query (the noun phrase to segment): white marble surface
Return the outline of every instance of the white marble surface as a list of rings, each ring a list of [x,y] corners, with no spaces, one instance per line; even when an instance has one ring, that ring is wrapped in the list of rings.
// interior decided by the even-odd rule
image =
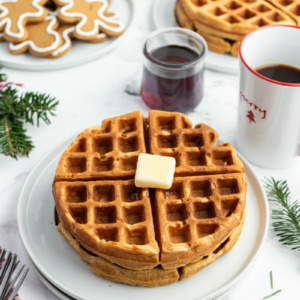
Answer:
[[[142,65],[142,43],[147,34],[153,29],[151,16],[152,0],[135,1],[137,12],[132,29],[128,33],[126,40],[111,53],[90,63],[69,69],[56,71],[38,72],[24,71],[6,68],[2,70],[8,74],[10,80],[24,83],[25,90],[49,93],[61,100],[55,117],[51,118],[52,123],[48,126],[41,124],[39,128],[31,126],[26,127],[36,146],[28,158],[21,158],[17,161],[5,156],[0,156],[0,245],[17,253],[22,262],[29,264],[22,248],[19,236],[16,211],[19,194],[25,181],[33,167],[47,153],[49,148],[73,134],[81,131],[90,126],[99,124],[102,119],[116,115],[124,114],[136,110],[142,110],[145,115],[149,109],[142,101],[137,89],[137,85]],[[275,289],[282,289],[282,292],[271,299],[300,299],[300,253],[281,245],[270,226],[265,244],[255,264],[242,283],[233,289],[227,300],[248,300],[261,299],[270,293],[269,271],[273,271]],[[205,91],[202,103],[193,111],[186,115],[195,123],[204,122],[217,130],[222,140],[235,144],[236,116],[238,93],[238,76],[219,73],[213,71],[205,70]],[[288,179],[293,199],[300,198],[300,158],[297,164],[291,168],[280,170],[268,170],[253,166],[260,179],[272,176],[276,179]],[[46,288],[32,269],[20,291],[21,299],[59,299]]]

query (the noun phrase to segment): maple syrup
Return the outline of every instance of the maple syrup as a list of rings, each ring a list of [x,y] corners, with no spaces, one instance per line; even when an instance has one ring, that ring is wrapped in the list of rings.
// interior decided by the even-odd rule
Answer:
[[[268,65],[260,66],[254,69],[255,71],[263,76],[276,81],[285,83],[298,84],[300,83],[300,69],[294,67],[289,65],[277,64],[272,64]]]
[[[170,45],[166,46],[160,47],[150,53],[151,58],[158,67],[151,70],[144,65],[143,77],[141,91],[142,96],[147,105],[153,109],[183,112],[187,112],[197,106],[201,101],[203,94],[203,67],[195,67],[196,63],[201,55],[193,50],[186,47],[175,45]],[[158,72],[158,68],[162,70]]]

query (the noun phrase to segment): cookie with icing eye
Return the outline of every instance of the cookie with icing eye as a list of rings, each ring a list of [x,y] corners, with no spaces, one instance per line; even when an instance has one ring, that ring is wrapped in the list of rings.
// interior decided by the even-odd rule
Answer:
[[[39,56],[49,56],[53,52],[61,45],[62,41],[61,35],[56,31],[59,25],[57,18],[53,15],[48,15],[45,20],[39,23],[33,24],[29,24],[27,27],[28,33],[28,37],[25,41],[18,43],[9,43],[8,48],[11,53],[16,54],[22,53],[28,51],[33,54]]]
[[[19,42],[23,41],[27,39],[29,34],[28,31],[28,25],[32,23],[36,23],[45,20],[47,15],[47,11],[44,6],[47,0],[0,0],[0,32],[3,31],[3,36],[5,40],[12,42]]]
[[[121,34],[125,31],[125,27],[123,23],[113,14],[106,13],[109,8],[110,2],[106,0],[54,0],[57,5],[61,6],[58,13],[58,18],[64,22],[76,24],[74,32],[74,36],[78,39],[83,40],[91,40],[95,39],[100,32],[102,32],[109,36],[116,36]]]

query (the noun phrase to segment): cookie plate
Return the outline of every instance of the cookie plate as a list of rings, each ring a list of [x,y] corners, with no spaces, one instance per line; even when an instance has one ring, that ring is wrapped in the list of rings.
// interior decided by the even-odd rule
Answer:
[[[177,0],[156,0],[153,6],[153,19],[154,25],[156,29],[168,27],[177,27],[179,26],[176,20],[175,13],[175,8]],[[218,54],[208,50],[208,54],[205,60],[205,67],[216,71],[233,74],[238,74],[238,59],[228,54]]]
[[[29,175],[24,185],[19,198],[17,212],[19,231],[24,248],[35,266],[48,281],[69,296],[81,300],[97,300],[101,294],[101,299],[145,300],[164,299],[182,300],[182,290],[186,300],[198,299],[205,300],[223,297],[246,275],[259,253],[266,236],[268,225],[268,209],[266,196],[258,179],[248,163],[240,157],[245,166],[248,183],[246,217],[244,228],[239,240],[232,250],[218,259],[212,264],[190,278],[162,287],[148,289],[141,287],[132,287],[127,285],[114,283],[96,276],[79,257],[76,253],[57,231],[54,220],[54,203],[51,187],[57,165],[61,154],[76,137],[73,136],[52,149],[36,166]]]
[[[89,62],[102,56],[108,53],[122,41],[130,29],[134,15],[135,9],[133,0],[115,0],[111,2],[111,11],[117,12],[125,26],[127,30],[120,36],[111,38],[106,41],[97,44],[81,42],[76,40],[72,40],[72,47],[68,53],[60,58],[52,59],[37,57],[31,54],[26,53],[15,55],[12,54],[7,50],[8,42],[0,42],[0,64],[1,66],[25,70],[32,70],[36,71],[43,70],[54,70],[72,67]]]

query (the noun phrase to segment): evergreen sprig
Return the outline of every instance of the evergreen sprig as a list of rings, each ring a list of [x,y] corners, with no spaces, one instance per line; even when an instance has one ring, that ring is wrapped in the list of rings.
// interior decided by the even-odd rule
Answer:
[[[7,79],[7,75],[3,73],[0,73],[0,82],[6,81]]]
[[[33,125],[35,120],[38,127],[41,119],[43,121],[47,124],[50,124],[49,116],[53,116],[56,108],[59,102],[54,98],[49,95],[33,92],[20,93],[17,88],[21,84],[15,84],[10,82],[6,82],[7,78],[6,74],[0,73],[0,154],[8,155],[16,159],[17,159],[19,155],[23,155],[28,156],[29,153],[34,147],[33,143],[23,127],[24,123],[29,123]]]
[[[267,193],[268,200],[275,203],[275,207],[272,211],[272,218],[274,221],[272,225],[276,234],[279,238],[279,241],[284,245],[292,246],[292,250],[300,250],[300,205],[297,200],[292,203],[291,204],[290,191],[288,184],[286,180],[276,180],[273,178],[265,180],[265,186]]]

